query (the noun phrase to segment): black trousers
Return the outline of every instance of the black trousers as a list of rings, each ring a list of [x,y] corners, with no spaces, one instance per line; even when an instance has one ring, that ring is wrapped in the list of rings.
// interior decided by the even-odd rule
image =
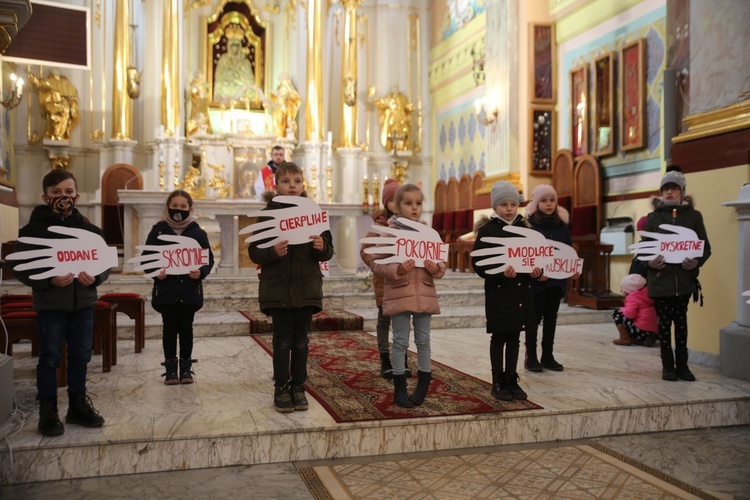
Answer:
[[[490,351],[490,358],[493,375],[502,373],[504,371],[508,373],[516,373],[519,353],[520,337],[520,330],[513,332],[496,332],[491,334]],[[505,362],[505,371],[503,364],[503,359]]]
[[[195,307],[182,304],[161,305],[161,310],[163,325],[163,347],[165,358],[168,359],[177,357],[177,339],[179,335],[180,358],[187,359],[192,357],[193,343],[193,324],[196,311]]]
[[[542,322],[542,352],[551,354],[556,330],[557,317],[561,301],[564,296],[564,290],[556,286],[551,286],[541,291],[534,294],[534,307],[537,318],[537,323]],[[538,327],[526,329],[525,341],[528,348],[536,348]]]
[[[287,384],[291,380],[292,385],[303,385],[307,379],[308,337],[314,308],[310,307],[300,308],[274,308],[269,310],[273,321],[273,365],[275,385],[281,387]]]
[[[656,310],[658,319],[658,328],[659,340],[663,348],[671,348],[671,328],[673,322],[674,324],[675,348],[679,350],[686,349],[688,332],[687,317],[687,311],[689,302],[691,295],[680,295],[682,296],[664,297],[659,297],[654,299],[654,306]]]

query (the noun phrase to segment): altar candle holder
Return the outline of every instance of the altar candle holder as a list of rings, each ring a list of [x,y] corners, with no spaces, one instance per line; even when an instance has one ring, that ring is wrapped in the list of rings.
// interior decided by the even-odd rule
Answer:
[[[326,194],[328,203],[332,203],[333,201],[332,175],[333,168],[331,167],[330,162],[326,169]]]
[[[316,165],[311,165],[311,178],[309,187],[310,187],[311,196],[313,201],[317,202],[317,175],[318,173]]]
[[[158,165],[160,174],[159,183],[160,191],[164,191],[165,189],[165,165],[164,161],[160,161]]]
[[[362,212],[365,213],[369,213],[369,180],[367,175],[365,175],[362,182],[363,189],[363,193]]]
[[[376,211],[379,207],[380,193],[380,188],[378,176],[374,174],[373,179],[373,198],[372,209]]]

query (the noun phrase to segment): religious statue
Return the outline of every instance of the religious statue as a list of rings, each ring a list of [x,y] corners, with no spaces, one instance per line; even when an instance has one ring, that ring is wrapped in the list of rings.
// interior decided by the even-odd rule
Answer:
[[[74,85],[64,76],[52,70],[49,76],[42,78],[38,78],[29,72],[28,76],[30,84],[38,91],[41,114],[45,120],[45,127],[44,138],[55,141],[69,141],[72,132],[79,121],[78,92]]]
[[[141,91],[141,81],[142,77],[140,72],[134,66],[129,66],[126,71],[127,81],[127,92],[129,97],[133,99],[140,97]]]
[[[233,23],[226,26],[225,33],[227,41],[227,50],[219,59],[215,67],[214,90],[213,97],[215,101],[222,102],[234,100],[239,101],[244,99],[257,100],[255,80],[255,76],[250,59],[248,59],[249,49],[241,45],[245,37],[245,31],[239,24]]]
[[[288,73],[281,73],[279,84],[275,91],[272,91],[273,113],[273,120],[275,132],[277,137],[286,137],[290,134],[296,138],[297,134],[297,127],[296,118],[301,102],[300,95],[294,86]]]
[[[379,120],[381,127],[381,143],[387,151],[406,151],[411,149],[411,135],[412,119],[411,114],[414,109],[414,105],[407,98],[404,94],[400,92],[397,86],[394,86],[389,94],[381,98],[375,99],[375,105],[378,109]]]
[[[201,71],[196,71],[190,84],[190,98],[191,104],[190,117],[186,125],[186,136],[189,137],[198,133],[209,133],[209,125],[208,114],[209,98],[208,94],[209,88]]]

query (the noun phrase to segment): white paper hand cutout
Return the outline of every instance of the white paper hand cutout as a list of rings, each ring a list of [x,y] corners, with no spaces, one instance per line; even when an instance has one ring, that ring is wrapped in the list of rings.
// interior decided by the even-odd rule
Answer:
[[[16,252],[7,256],[7,260],[22,260],[37,259],[14,267],[20,271],[35,269],[47,269],[46,271],[30,276],[30,279],[40,280],[73,273],[76,277],[82,270],[92,276],[96,276],[109,269],[118,265],[117,252],[116,247],[109,247],[100,235],[83,229],[60,226],[49,226],[48,231],[55,233],[71,236],[71,238],[53,238],[21,237],[18,241],[22,243],[46,247],[38,250],[31,250]]]
[[[207,248],[202,248],[197,240],[186,236],[161,234],[157,238],[161,240],[175,243],[171,245],[140,245],[136,247],[142,253],[127,262],[134,265],[136,271],[144,271],[147,278],[155,277],[164,268],[167,275],[183,275],[209,264],[209,252]]]
[[[517,273],[531,273],[534,268],[544,268],[553,261],[555,249],[554,245],[539,232],[533,229],[509,225],[504,227],[504,231],[520,235],[519,237],[504,238],[496,237],[482,237],[481,241],[497,245],[491,247],[475,250],[469,254],[473,257],[489,256],[489,258],[478,260],[474,265],[481,266],[498,266],[487,270],[487,274],[495,274],[502,273],[510,264]]]
[[[277,209],[253,212],[248,214],[249,217],[257,217],[270,218],[270,220],[254,223],[240,230],[239,234],[253,233],[244,242],[251,243],[270,238],[269,241],[259,244],[258,248],[265,248],[270,247],[281,241],[287,240],[289,245],[309,243],[311,236],[317,236],[330,229],[328,214],[313,200],[305,197],[295,196],[276,196],[273,200],[283,204],[288,204],[294,206]]]
[[[742,295],[744,297],[750,297],[750,290],[743,292]],[[750,304],[750,299],[749,299],[745,302],[748,304]]]
[[[581,274],[583,265],[583,259],[579,258],[577,253],[573,247],[564,243],[548,239],[547,242],[554,247],[553,257],[552,261],[544,267],[544,275],[552,279],[564,279],[577,274]]]
[[[382,236],[361,238],[360,243],[375,245],[364,250],[367,254],[390,254],[390,257],[380,259],[373,261],[379,264],[400,263],[413,258],[416,267],[424,267],[424,261],[429,260],[433,262],[447,261],[448,244],[443,242],[438,232],[423,223],[405,218],[399,216],[398,223],[415,230],[394,228],[376,225],[372,225],[372,230],[381,234]]]
[[[668,224],[660,224],[660,228],[667,231],[671,231],[672,234],[643,231],[637,232],[643,237],[652,238],[652,240],[642,241],[629,246],[631,253],[638,254],[638,259],[642,261],[649,261],[655,259],[658,255],[662,255],[666,263],[675,264],[681,264],[685,258],[695,259],[703,256],[705,241],[699,239],[695,231],[689,228]]]

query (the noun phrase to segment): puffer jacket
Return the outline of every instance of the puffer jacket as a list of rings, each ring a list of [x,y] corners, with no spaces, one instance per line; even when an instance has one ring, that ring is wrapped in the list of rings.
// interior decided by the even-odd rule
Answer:
[[[271,308],[299,308],[311,305],[315,313],[322,311],[323,289],[320,262],[330,260],[334,254],[331,231],[325,231],[321,236],[324,242],[324,248],[319,251],[313,249],[312,242],[298,245],[289,245],[287,254],[281,257],[277,256],[273,246],[260,249],[258,245],[268,240],[262,240],[251,243],[248,250],[249,256],[253,262],[261,266],[261,272],[258,298],[261,311],[268,315]],[[290,206],[272,200],[277,194],[267,190],[263,196],[268,205],[263,210],[274,210]]]
[[[672,234],[658,227],[662,224],[669,224],[689,228],[695,231],[699,239],[705,241],[704,254],[699,260],[699,266],[689,271],[682,268],[681,264],[666,264],[665,268],[658,270],[649,267],[647,279],[649,296],[653,298],[689,295],[696,291],[696,280],[699,274],[699,268],[705,264],[711,254],[711,248],[701,213],[694,208],[693,198],[686,196],[680,205],[672,206],[664,205],[661,199],[657,197],[652,199],[654,210],[647,216],[646,231]],[[651,238],[643,238],[644,242]]]
[[[406,312],[417,313],[440,314],[440,309],[434,279],[439,279],[444,276],[446,267],[444,262],[436,262],[438,268],[433,275],[426,268],[416,267],[404,275],[398,274],[399,263],[380,264],[375,261],[389,256],[374,253],[372,267],[374,273],[384,278],[383,306],[383,315],[390,316]],[[388,226],[406,230],[411,230],[411,228],[399,224],[398,217],[394,216],[389,221]]]
[[[173,304],[184,304],[198,311],[203,305],[204,299],[202,283],[214,266],[214,258],[206,232],[201,228],[197,222],[193,220],[180,235],[195,239],[202,248],[207,248],[209,255],[209,263],[200,268],[201,275],[199,279],[192,279],[187,274],[181,275],[167,275],[163,280],[153,277],[154,285],[152,291],[152,305],[156,311],[161,312],[162,306]],[[166,245],[174,243],[158,239],[159,234],[172,235],[176,234],[166,221],[163,220],[154,225],[147,238],[146,245]]]
[[[624,304],[621,310],[622,314],[627,318],[633,320],[634,324],[642,331],[655,333],[658,332],[658,323],[656,311],[653,304],[653,299],[649,298],[647,288],[644,287],[626,295],[624,300]]]
[[[527,331],[536,327],[537,320],[534,308],[532,285],[534,280],[528,273],[519,273],[513,278],[506,277],[503,273],[490,274],[486,271],[493,267],[478,266],[476,262],[487,257],[472,257],[472,263],[477,274],[484,279],[485,299],[486,333],[514,332],[523,330]],[[481,240],[485,237],[517,237],[517,235],[504,231],[504,227],[508,226],[507,222],[494,215],[479,228],[473,250],[496,246]],[[511,225],[523,227],[528,227],[524,222],[522,217],[518,215]]]
[[[373,273],[373,285],[376,302],[377,307],[382,307],[383,303],[384,287],[384,278],[380,275]],[[364,250],[375,245],[369,244],[362,244],[360,251],[360,255],[363,262],[372,270],[373,266],[374,254],[367,254]],[[379,219],[384,219],[384,211],[378,210],[372,214],[373,221],[376,225],[387,226],[387,223],[379,222]],[[367,233],[366,238],[382,236],[378,233],[372,231]]]
[[[572,239],[569,227],[569,215],[565,207],[557,206],[557,217],[545,215],[538,211],[529,217],[527,221],[530,227],[541,233],[546,239],[560,242],[572,246]],[[567,287],[567,279],[550,279],[543,281],[533,280],[532,287],[534,293],[540,293],[551,287],[557,287],[565,291]]]
[[[39,280],[30,278],[31,275],[37,274],[43,270],[37,269],[20,271],[14,268],[14,275],[19,281],[32,288],[34,311],[56,311],[71,312],[94,307],[97,300],[97,287],[109,277],[109,270],[97,275],[93,284],[87,287],[82,285],[76,278],[70,285],[63,287],[56,287],[51,284],[51,278]],[[75,207],[70,216],[63,217],[53,212],[48,205],[38,205],[32,212],[29,223],[19,230],[19,237],[35,237],[48,239],[69,237],[48,231],[49,226],[61,226],[82,229],[101,235],[101,231],[78,211]],[[15,247],[15,252],[40,249],[35,245],[30,245],[18,242]],[[24,262],[18,261],[15,266]]]

